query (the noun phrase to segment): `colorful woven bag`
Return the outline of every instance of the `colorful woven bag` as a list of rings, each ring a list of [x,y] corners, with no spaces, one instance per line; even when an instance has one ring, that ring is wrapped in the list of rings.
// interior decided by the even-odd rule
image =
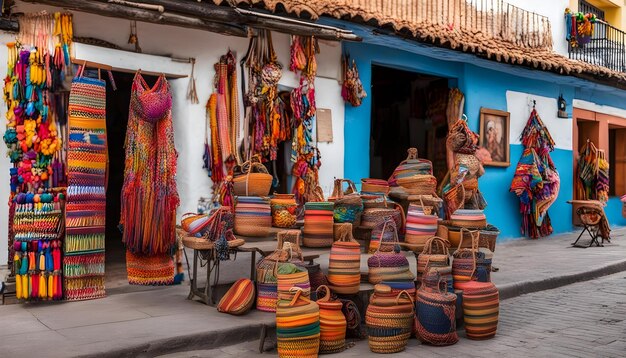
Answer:
[[[408,259],[405,255],[398,250],[398,239],[394,221],[389,219],[386,224],[391,227],[392,235],[392,241],[381,243],[377,250],[368,260],[368,279],[370,283],[377,284],[383,281],[412,281],[416,278],[410,270]],[[384,246],[389,247],[396,247],[390,251],[383,251]],[[386,226],[382,231],[386,232]],[[382,235],[378,240],[382,240]]]
[[[431,267],[450,267],[450,259],[448,247],[450,246],[448,241],[436,236],[433,236],[426,242],[422,251],[419,255],[417,261],[417,270],[418,274],[423,274],[428,272]]]
[[[309,298],[311,294],[311,288],[308,271],[304,268],[291,263],[279,263],[277,260],[276,265],[276,276],[278,284],[277,285],[278,300],[291,301],[295,292],[291,288],[298,288],[301,295]]]
[[[466,232],[468,232],[471,238],[472,244],[472,248],[458,248],[453,255],[452,268],[452,272],[454,283],[454,288],[459,290],[462,283],[472,280],[476,272],[476,268],[478,252],[478,245],[479,235],[478,231],[470,231],[465,228],[461,229],[462,238],[459,247],[460,247],[463,242],[463,237]]]
[[[390,189],[388,181],[381,179],[365,178],[361,180],[361,193],[374,193],[385,196],[389,193]]]
[[[335,353],[343,351],[345,348],[346,329],[347,325],[346,318],[342,312],[343,304],[338,300],[332,300],[330,291],[328,286],[322,285],[317,290],[325,291],[325,295],[316,301],[319,306],[320,324],[320,348],[319,353]]]
[[[271,312],[275,312],[278,298],[277,287],[276,266],[278,262],[287,262],[290,258],[290,252],[282,249],[278,249],[269,255],[259,260],[256,267],[257,295],[256,308],[261,311]]]
[[[385,194],[378,193],[374,193],[362,191],[361,196],[362,201],[364,210],[372,208],[387,208],[389,200]]]
[[[218,303],[217,308],[218,312],[228,313],[234,315],[241,315],[247,313],[253,305],[255,297],[255,292],[254,283],[248,279],[242,278],[235,282]]]
[[[420,196],[420,204],[413,203],[409,205],[406,220],[406,227],[405,242],[415,245],[424,245],[428,239],[435,235],[436,235],[438,227],[438,216],[432,213],[433,207],[425,207]]]
[[[182,228],[190,235],[194,235],[200,232],[207,227],[210,223],[210,216],[205,214],[199,214],[187,213],[182,215],[181,224]]]
[[[335,292],[341,294],[355,294],[359,292],[360,288],[360,282],[361,274],[360,270],[361,256],[361,249],[359,243],[353,239],[352,235],[351,224],[350,227],[343,226],[338,233],[339,239],[333,243],[330,253],[328,273],[328,279],[331,289]]]
[[[297,219],[296,211],[297,209],[297,205],[294,194],[281,194],[275,193],[273,198],[270,201],[272,216],[272,226],[282,228],[289,228],[295,226]]]
[[[404,350],[410,337],[414,321],[414,314],[413,299],[407,292],[403,291],[396,295],[392,295],[390,286],[382,285],[376,285],[374,293],[370,299],[370,303],[367,308],[365,319],[367,327],[369,347],[372,352],[379,353],[396,353]]]
[[[486,217],[483,210],[465,209],[458,209],[450,215],[450,220],[452,225],[455,226],[462,227],[470,229],[483,229],[487,226]]]
[[[421,286],[416,295],[416,313],[418,318],[417,327],[417,336],[422,341],[434,345],[441,346],[450,345],[458,342],[458,336],[456,330],[456,304],[457,296],[442,289],[442,278],[437,271],[430,271],[424,275]],[[444,281],[443,286],[448,286]]]
[[[280,300],[277,306],[276,313],[276,327],[278,356],[287,358],[300,357],[317,357],[320,346],[320,313],[318,304],[312,301],[304,295],[300,288],[293,287],[289,295],[293,297],[291,300]]]
[[[433,175],[433,169],[432,162],[428,160],[418,158],[418,152],[416,148],[410,148],[406,151],[408,152],[407,158],[398,165],[391,176],[388,181],[389,185],[393,187],[397,187],[398,185],[397,180],[400,178],[404,178],[419,174]]]
[[[459,289],[463,290],[463,306],[465,327],[467,338],[477,340],[489,339],[496,335],[499,313],[499,292],[493,283],[485,282],[470,281],[459,284]]]
[[[233,179],[233,191],[236,196],[265,196],[269,195],[273,179],[272,175],[270,175],[265,167],[257,157],[253,157],[252,160],[243,163],[239,170],[239,174],[236,174]]]
[[[362,200],[353,182],[347,179],[335,179],[333,192],[331,196],[328,200],[334,203],[334,221],[338,223],[352,223],[357,226],[360,224],[361,216],[363,209],[363,205]],[[348,184],[348,188],[344,191],[343,187],[344,182]]]
[[[306,247],[330,247],[333,242],[333,226],[334,222],[333,217],[333,210],[334,204],[330,202],[307,202],[305,205],[305,213],[303,233],[303,245]]]
[[[267,237],[270,233],[271,225],[272,221],[270,204],[268,199],[263,197],[238,196],[236,200],[234,226],[235,233],[239,235],[253,237]]]

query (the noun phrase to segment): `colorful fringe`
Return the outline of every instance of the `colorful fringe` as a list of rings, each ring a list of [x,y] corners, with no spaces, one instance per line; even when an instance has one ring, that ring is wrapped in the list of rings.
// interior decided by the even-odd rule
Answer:
[[[66,243],[64,247],[65,295],[68,300],[80,300],[105,297],[104,278],[104,261],[106,214],[106,177],[107,159],[106,136],[106,83],[102,80],[82,77],[82,67],[77,77],[73,80],[69,99],[68,118],[69,123],[68,182],[66,212]]]
[[[127,250],[126,255],[126,261],[128,280],[130,284],[141,285],[171,285],[174,281],[174,265],[172,257],[168,254],[158,254],[150,256],[140,255],[136,255]]]
[[[164,76],[159,77],[153,87],[149,88],[139,71],[135,76],[132,87],[129,119],[125,145],[126,151],[125,174],[122,195],[121,223],[123,227],[123,240],[128,251],[137,255],[160,255],[169,254],[176,241],[176,210],[179,204],[179,199],[175,182],[177,153],[175,149],[171,113],[172,100],[169,85]]]

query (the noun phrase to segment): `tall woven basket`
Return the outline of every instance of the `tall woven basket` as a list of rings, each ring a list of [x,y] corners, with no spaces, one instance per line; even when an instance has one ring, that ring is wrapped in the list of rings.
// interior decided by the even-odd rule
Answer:
[[[369,347],[372,352],[379,353],[396,353],[404,350],[410,337],[414,321],[414,317],[413,298],[404,290],[394,297],[390,297],[391,289],[388,285],[375,285],[375,291],[370,300],[366,313],[365,319],[367,327]]]
[[[234,232],[238,235],[253,237],[267,237],[270,232],[272,219],[270,206],[268,198],[262,197],[239,196],[236,200],[234,226]]]
[[[360,282],[361,274],[360,270],[361,256],[361,251],[359,243],[353,239],[352,234],[351,225],[347,226],[343,226],[338,233],[339,239],[333,243],[330,253],[328,273],[328,279],[330,286],[334,292],[341,294],[357,294],[360,289]]]
[[[470,281],[459,285],[459,289],[463,290],[463,299],[464,321],[467,338],[477,340],[491,339],[495,336],[497,329],[499,313],[499,292],[493,283],[485,282]]]
[[[334,228],[333,213],[334,204],[330,202],[309,202],[305,204],[305,215],[303,233],[303,245],[307,247],[330,247],[333,242],[333,232]]]
[[[325,296],[316,301],[319,306],[320,318],[320,348],[319,353],[335,353],[343,351],[345,348],[346,326],[347,327],[346,319],[342,311],[343,304],[338,300],[332,300],[330,291],[328,286],[323,285],[318,288],[318,291],[325,291]]]
[[[430,344],[439,346],[450,345],[458,342],[458,336],[456,330],[456,304],[457,296],[452,293],[446,292],[445,287],[442,291],[442,278],[437,271],[429,271],[424,275],[420,289],[416,292],[416,313],[418,318],[417,327],[417,334],[419,339]],[[448,285],[443,281],[443,288]]]
[[[438,225],[438,216],[432,213],[433,209],[431,206],[425,206],[420,196],[420,204],[415,203],[409,204],[406,220],[406,229],[405,242],[415,245],[424,245],[428,239],[432,237],[437,233]]]
[[[320,346],[320,314],[318,304],[312,301],[304,295],[301,289],[294,287],[290,293],[293,297],[291,300],[279,300],[276,311],[276,328],[278,352],[279,357],[289,358],[298,357],[317,357]]]

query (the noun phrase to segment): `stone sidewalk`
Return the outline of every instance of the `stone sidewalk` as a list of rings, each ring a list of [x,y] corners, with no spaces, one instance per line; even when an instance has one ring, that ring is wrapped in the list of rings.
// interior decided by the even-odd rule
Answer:
[[[112,294],[107,298],[91,301],[0,306],[0,350],[3,356],[32,356],[42,354],[47,357],[94,356],[128,357],[143,356],[150,357],[168,353],[220,347],[257,339],[262,324],[274,325],[274,314],[254,311],[240,318],[218,313],[215,309],[196,302],[187,300],[188,284],[184,285],[150,289],[137,292]],[[516,240],[497,244],[493,263],[500,271],[492,274],[492,279],[500,290],[503,298],[515,297],[525,293],[549,289],[626,270],[626,227],[613,230],[613,243],[600,248],[577,249],[570,246],[578,234],[557,235],[543,240]],[[247,277],[249,261],[241,257],[234,262],[229,262],[221,268],[229,276],[236,276],[235,272],[243,272],[239,276]]]

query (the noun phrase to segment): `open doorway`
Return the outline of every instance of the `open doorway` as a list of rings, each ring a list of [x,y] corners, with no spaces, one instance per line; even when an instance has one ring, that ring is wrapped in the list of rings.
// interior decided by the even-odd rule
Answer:
[[[448,79],[440,77],[381,66],[372,65],[372,96],[370,154],[370,177],[388,179],[398,164],[407,157],[407,148],[413,147],[417,148],[419,157],[427,159],[433,162],[434,175],[441,181],[446,174],[446,157],[445,140],[448,130],[446,115],[446,110],[449,87]]]
[[[106,97],[106,114],[108,161],[108,176],[106,198],[106,216],[105,269],[106,275],[105,282],[107,289],[128,286],[124,246],[122,242],[122,234],[119,228],[121,209],[121,192],[124,180],[125,152],[124,146],[128,122],[130,101],[134,73],[112,72],[117,89],[114,90],[111,83],[107,80]],[[143,75],[149,86],[153,86],[158,77]]]

